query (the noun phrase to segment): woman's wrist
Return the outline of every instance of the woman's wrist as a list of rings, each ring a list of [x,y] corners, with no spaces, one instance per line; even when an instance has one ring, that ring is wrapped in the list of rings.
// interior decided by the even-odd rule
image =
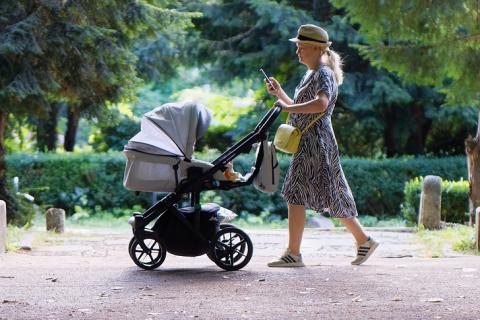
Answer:
[[[282,94],[279,94],[277,97],[286,104],[289,105],[293,103],[293,100],[288,97],[289,96],[284,93],[286,92],[282,92]]]

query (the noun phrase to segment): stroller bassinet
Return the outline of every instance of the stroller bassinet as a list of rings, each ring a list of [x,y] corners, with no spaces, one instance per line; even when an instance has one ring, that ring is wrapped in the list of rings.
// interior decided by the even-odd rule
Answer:
[[[211,163],[192,158],[196,140],[206,132],[211,120],[211,112],[196,102],[182,102],[165,104],[144,115],[141,121],[141,131],[130,139],[124,150],[127,160],[124,177],[124,187],[134,191],[169,193],[145,212],[135,214],[130,220],[134,235],[129,246],[129,253],[135,263],[145,269],[155,269],[163,263],[167,251],[175,255],[194,256],[205,254],[220,267],[227,270],[237,270],[245,266],[250,260],[253,250],[253,246],[247,234],[232,225],[220,224],[222,211],[226,210],[215,204],[200,204],[200,192],[207,190],[227,190],[252,184],[259,190],[265,192],[274,192],[278,184],[279,170],[273,145],[267,141],[267,130],[282,111],[277,107],[270,109],[254,130]],[[223,173],[227,164],[240,154],[248,152],[256,146],[257,150],[255,163],[250,172],[240,179],[233,181],[227,180]],[[179,204],[187,195],[190,200],[190,206],[179,208]],[[155,220],[152,227],[146,227]]]

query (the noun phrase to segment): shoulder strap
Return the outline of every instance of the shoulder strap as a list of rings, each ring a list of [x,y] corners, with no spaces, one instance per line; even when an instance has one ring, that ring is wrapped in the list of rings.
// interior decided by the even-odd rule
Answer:
[[[323,112],[321,113],[306,126],[301,132],[302,134],[307,130],[318,120],[324,115],[325,115],[326,112]],[[286,120],[286,123],[288,123],[290,117],[290,113],[289,112]]]
[[[306,132],[313,124],[323,116],[326,112],[323,112],[321,113],[314,119],[301,131],[302,133],[302,134]]]

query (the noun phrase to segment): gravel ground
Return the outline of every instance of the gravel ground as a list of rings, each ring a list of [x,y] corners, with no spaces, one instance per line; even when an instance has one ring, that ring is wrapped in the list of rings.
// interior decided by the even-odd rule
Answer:
[[[303,253],[307,268],[267,268],[266,263],[282,252],[287,238],[286,230],[247,230],[254,244],[254,255],[250,263],[242,270],[235,272],[222,271],[205,256],[191,258],[168,255],[163,265],[155,271],[144,271],[134,265],[127,252],[127,245],[131,236],[130,230],[72,230],[60,236],[47,235],[47,241],[31,250],[0,255],[0,319],[143,319],[393,319],[480,319],[480,257],[466,256],[447,251],[444,258],[425,258],[422,249],[415,244],[414,234],[376,230],[369,233],[382,243],[374,256],[362,266],[350,266],[354,251],[351,236],[343,231],[306,230],[303,246]]]

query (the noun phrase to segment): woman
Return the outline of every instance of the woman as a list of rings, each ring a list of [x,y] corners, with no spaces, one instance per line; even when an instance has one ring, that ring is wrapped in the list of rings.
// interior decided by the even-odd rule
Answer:
[[[318,26],[307,24],[300,27],[296,38],[289,39],[296,43],[299,62],[307,66],[308,70],[296,89],[293,100],[286,94],[277,80],[271,77],[272,85],[265,81],[268,92],[278,98],[277,104],[289,113],[289,122],[302,130],[321,113],[326,112],[302,135],[298,152],[293,155],[282,190],[282,194],[288,205],[288,229],[289,233],[288,248],[281,257],[269,263],[269,267],[304,267],[300,251],[300,247],[306,218],[305,209],[309,208],[319,212],[326,211],[333,217],[339,218],[345,227],[351,232],[357,243],[357,257],[350,263],[357,265],[364,263],[377,247],[379,243],[367,235],[356,218],[357,214],[356,205],[340,164],[338,147],[331,124],[331,117],[337,97],[337,86],[344,82],[340,56],[329,48],[331,44],[326,31]]]

